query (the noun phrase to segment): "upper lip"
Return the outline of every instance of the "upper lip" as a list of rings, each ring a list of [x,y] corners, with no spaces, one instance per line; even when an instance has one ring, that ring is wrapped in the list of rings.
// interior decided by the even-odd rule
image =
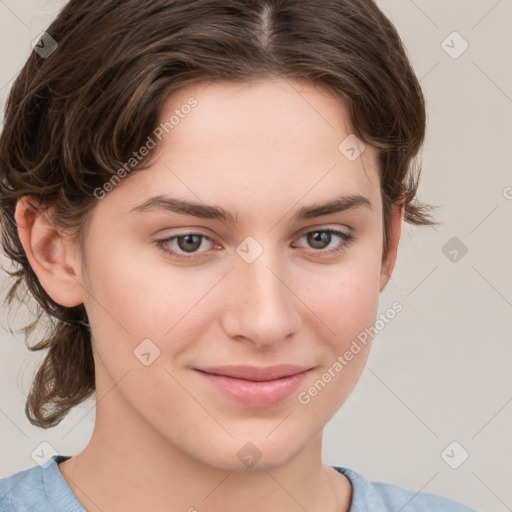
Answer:
[[[310,367],[288,364],[282,364],[263,368],[259,368],[254,366],[240,365],[231,365],[215,367],[201,368],[197,368],[197,370],[207,373],[254,381],[266,381],[273,380],[298,374],[310,369]]]

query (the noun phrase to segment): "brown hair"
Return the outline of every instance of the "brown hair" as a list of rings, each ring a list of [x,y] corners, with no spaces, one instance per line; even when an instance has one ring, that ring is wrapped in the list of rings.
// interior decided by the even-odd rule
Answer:
[[[83,243],[88,220],[97,201],[93,191],[107,182],[143,143],[155,128],[163,102],[171,93],[188,84],[206,80],[244,82],[274,76],[319,83],[348,104],[355,136],[379,150],[383,213],[384,243],[382,257],[387,255],[391,208],[395,204],[403,204],[405,222],[417,225],[436,225],[427,212],[431,207],[414,201],[419,181],[420,167],[418,156],[424,139],[426,119],[423,93],[395,28],[372,0],[70,0],[47,30],[46,49],[54,39],[58,46],[48,55],[33,50],[13,85],[6,106],[3,132],[0,138],[0,216],[3,251],[18,267],[8,275],[16,278],[6,299],[10,305],[22,281],[39,304],[36,320],[24,328],[25,335],[32,332],[44,312],[52,324],[43,340],[28,349],[35,351],[49,349],[30,389],[25,408],[30,423],[47,429],[59,423],[70,410],[92,394],[96,386],[89,325],[84,305],[68,308],[55,303],[43,289],[28,260],[17,234],[14,214],[17,201],[24,195],[34,197],[43,209],[54,208],[51,220],[56,227],[66,230]]]

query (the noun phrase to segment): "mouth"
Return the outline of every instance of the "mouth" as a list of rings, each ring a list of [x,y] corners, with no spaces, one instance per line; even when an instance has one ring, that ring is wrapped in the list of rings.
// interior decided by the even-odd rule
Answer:
[[[228,398],[249,407],[264,408],[279,404],[295,392],[312,369],[313,368],[295,365],[278,365],[273,367],[261,368],[249,366],[227,366],[194,370],[205,382]]]
[[[269,367],[259,368],[254,366],[242,365],[233,365],[205,368],[198,368],[197,370],[213,375],[217,375],[239,379],[258,382],[267,381],[271,381],[299,374],[310,369],[311,367],[288,364],[282,364]]]

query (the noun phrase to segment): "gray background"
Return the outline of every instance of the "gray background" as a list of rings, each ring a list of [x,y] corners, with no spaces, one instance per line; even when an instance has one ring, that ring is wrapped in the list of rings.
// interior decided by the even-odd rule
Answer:
[[[434,213],[442,226],[417,228],[404,224],[396,268],[387,289],[381,295],[379,312],[386,312],[396,300],[405,307],[376,337],[368,363],[352,395],[325,428],[323,454],[324,464],[349,466],[371,480],[390,482],[410,489],[444,495],[482,511],[501,512],[512,510],[512,445],[510,437],[512,422],[511,345],[512,319],[512,184],[510,147],[512,139],[512,72],[511,0],[382,0],[377,2],[397,27],[423,87],[428,105],[428,132],[425,146],[419,199],[440,206]],[[30,454],[45,440],[61,454],[71,455],[80,451],[88,442],[94,422],[94,398],[72,411],[58,426],[47,431],[31,426],[24,414],[24,404],[33,373],[42,355],[27,352],[22,335],[9,332],[24,325],[29,312],[25,306],[18,311],[1,308],[0,478],[35,464]],[[43,2],[35,0],[0,0],[0,103],[2,107],[13,80],[31,50],[31,41],[47,27],[63,2]],[[4,298],[9,276],[0,272],[0,299]],[[470,456],[455,470],[450,465],[459,465],[466,453]],[[465,41],[469,46],[461,55]]]

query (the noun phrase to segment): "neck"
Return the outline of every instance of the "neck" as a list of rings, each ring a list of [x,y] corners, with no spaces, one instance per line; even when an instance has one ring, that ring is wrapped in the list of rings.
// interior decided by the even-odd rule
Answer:
[[[122,510],[126,512],[146,510],[159,511],[180,510],[192,512],[205,510],[222,512],[244,510],[250,512],[306,510],[312,512],[349,512],[352,486],[346,477],[321,462],[322,434],[321,430],[295,458],[281,462],[272,459],[272,465],[258,465],[258,469],[241,471],[239,467],[216,467],[203,462],[200,455],[186,453],[163,436],[124,404],[114,387],[109,396],[107,405],[104,400],[97,403],[95,427],[91,439],[83,451],[59,465],[59,470],[82,506],[89,512],[103,512],[109,510]]]

